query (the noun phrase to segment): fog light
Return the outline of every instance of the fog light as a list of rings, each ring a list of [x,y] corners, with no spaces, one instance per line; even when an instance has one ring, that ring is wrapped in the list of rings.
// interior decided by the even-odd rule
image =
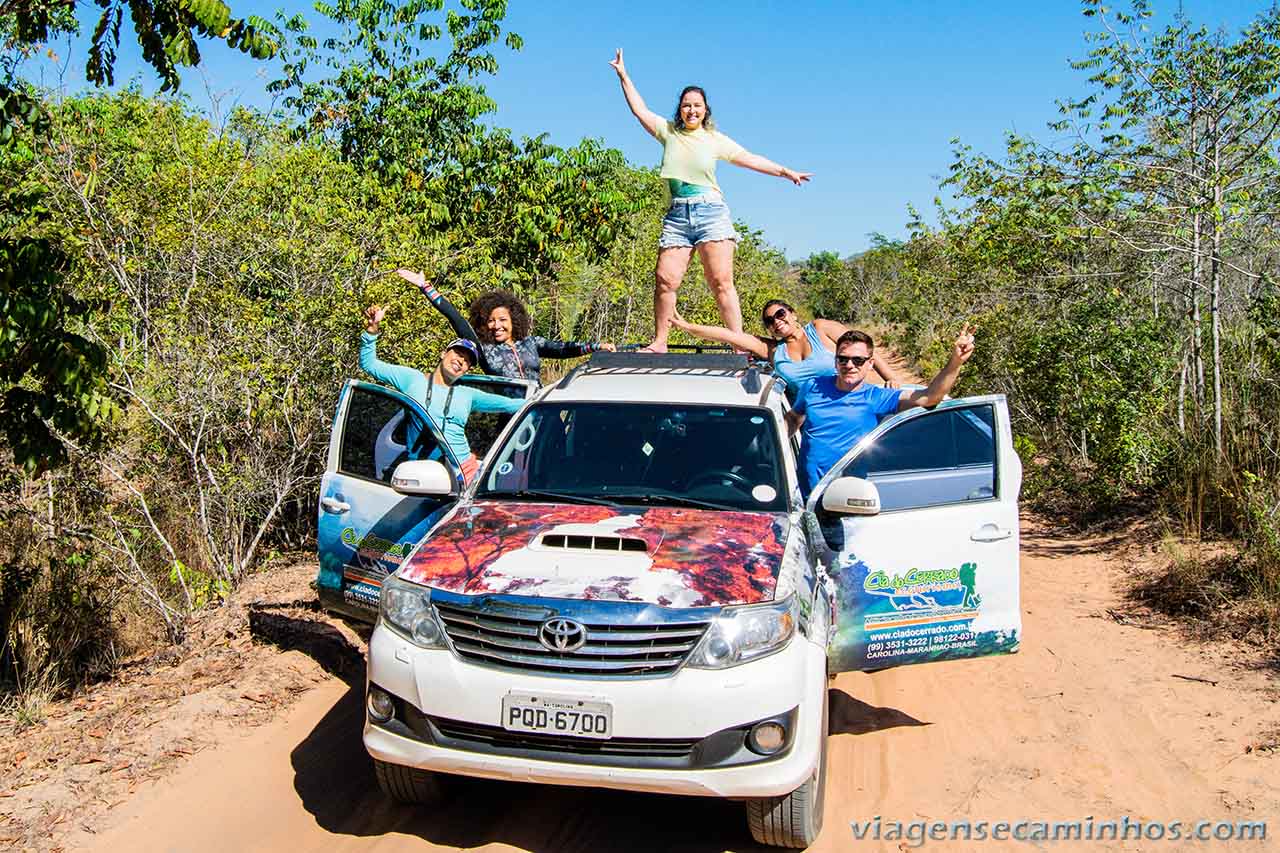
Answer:
[[[395,707],[392,697],[382,689],[375,686],[370,686],[367,698],[367,711],[370,718],[376,723],[386,723],[394,717]]]
[[[769,755],[776,753],[785,745],[787,734],[785,727],[781,723],[774,721],[765,721],[754,726],[750,731],[748,738],[748,744],[752,750],[760,754]]]

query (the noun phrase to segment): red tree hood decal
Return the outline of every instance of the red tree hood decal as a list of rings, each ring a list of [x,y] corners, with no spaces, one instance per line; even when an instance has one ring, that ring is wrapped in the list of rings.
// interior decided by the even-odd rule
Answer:
[[[490,593],[646,602],[663,606],[686,607],[755,603],[772,599],[780,568],[788,521],[784,514],[673,508],[628,509],[603,506],[482,502],[463,507],[445,519],[399,572],[404,579],[459,594]],[[644,541],[645,550],[617,551],[548,547],[542,537],[563,535],[609,536]]]

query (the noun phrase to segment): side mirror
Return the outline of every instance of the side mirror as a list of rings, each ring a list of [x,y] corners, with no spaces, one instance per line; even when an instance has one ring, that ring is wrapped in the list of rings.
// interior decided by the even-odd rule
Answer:
[[[401,463],[395,468],[391,482],[392,488],[399,493],[407,495],[450,495],[453,489],[453,478],[446,467],[436,460],[410,460]]]
[[[855,477],[843,477],[832,481],[822,496],[822,507],[829,512],[853,515],[877,515],[880,511],[880,498],[876,484],[864,479]]]

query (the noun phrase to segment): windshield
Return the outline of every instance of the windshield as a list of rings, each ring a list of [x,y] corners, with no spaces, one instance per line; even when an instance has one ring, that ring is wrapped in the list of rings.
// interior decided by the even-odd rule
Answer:
[[[754,511],[778,511],[786,508],[779,448],[770,412],[765,408],[592,402],[588,403],[542,403],[527,410],[483,475],[475,496],[677,506]]]

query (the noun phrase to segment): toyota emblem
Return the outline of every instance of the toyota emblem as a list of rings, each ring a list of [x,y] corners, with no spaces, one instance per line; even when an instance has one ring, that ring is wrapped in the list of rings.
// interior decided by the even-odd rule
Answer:
[[[538,639],[544,647],[553,652],[562,653],[574,652],[583,647],[587,639],[586,629],[582,624],[573,620],[564,618],[552,618],[543,622],[538,631]]]

